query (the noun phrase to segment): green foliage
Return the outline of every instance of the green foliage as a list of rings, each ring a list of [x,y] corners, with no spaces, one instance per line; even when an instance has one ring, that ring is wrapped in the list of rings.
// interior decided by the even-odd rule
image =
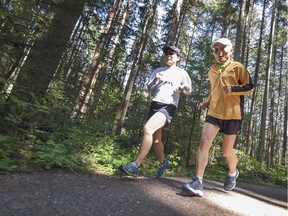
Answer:
[[[175,6],[168,0],[158,2],[163,6],[164,15],[154,20],[149,31],[155,34],[149,34],[141,62],[135,62],[139,67],[123,129],[124,133],[118,137],[113,136],[114,121],[117,108],[123,97],[123,87],[136,56],[137,49],[129,47],[143,38],[142,29],[145,18],[151,7],[148,1],[142,2],[132,1],[129,15],[112,61],[109,66],[98,104],[88,108],[92,110],[87,119],[76,120],[71,118],[74,108],[75,101],[89,71],[95,49],[101,37],[109,8],[113,5],[113,1],[89,1],[93,14],[88,10],[84,11],[83,22],[78,24],[87,30],[76,29],[79,34],[73,34],[66,54],[60,59],[59,72],[50,84],[46,97],[40,104],[27,103],[13,96],[6,101],[4,96],[6,87],[15,82],[14,74],[21,74],[21,68],[25,66],[25,56],[39,33],[45,35],[47,24],[47,4],[39,4],[39,1],[5,1],[0,19],[2,26],[0,39],[4,42],[0,46],[2,52],[0,68],[0,87],[1,91],[0,104],[0,171],[5,172],[25,171],[35,169],[61,169],[93,171],[104,171],[111,174],[116,172],[120,165],[129,163],[136,158],[141,141],[142,128],[148,109],[150,99],[144,89],[147,76],[161,62],[162,46],[167,40]],[[192,93],[190,97],[182,97],[172,127],[168,142],[165,148],[167,158],[173,163],[167,175],[194,175],[194,166],[186,168],[188,142],[193,144],[189,150],[191,164],[195,157],[201,136],[201,129],[204,117],[195,115],[196,110],[190,110],[190,104],[199,105],[209,94],[209,83],[207,79],[207,72],[214,60],[210,47],[211,39],[219,37],[222,31],[223,18],[226,14],[226,1],[208,3],[200,2],[196,3],[184,2],[186,12],[182,16],[175,43],[181,50],[181,64],[190,75],[192,80]],[[287,186],[287,169],[280,165],[270,168],[258,162],[241,150],[236,151],[239,158],[240,180]],[[285,86],[285,70],[278,68],[282,65],[283,46],[287,40],[286,29],[283,21],[285,16],[285,7],[279,7],[279,14],[277,44],[275,53],[277,66],[274,71],[284,71],[282,76],[277,75],[271,86],[279,89],[279,108],[283,110],[285,98],[280,94]],[[227,173],[227,165],[220,148],[221,139],[218,135],[210,152],[209,163],[204,178],[223,179]],[[247,58],[248,70],[254,72],[258,48],[259,29],[255,23],[259,23],[259,18],[255,17],[250,31]],[[155,175],[159,164],[152,149],[141,167],[143,175]],[[238,14],[234,7],[231,16],[229,34],[234,36]],[[260,47],[261,53],[260,71],[265,72],[266,60],[265,47]],[[253,133],[253,142],[256,150],[260,131],[256,127]],[[263,85],[258,85],[256,103],[262,100]],[[275,133],[279,153],[283,131]],[[105,51],[109,52],[115,40],[105,42]],[[98,63],[104,65],[108,56],[103,52]],[[265,81],[266,76],[261,72],[259,76],[259,84]],[[269,35],[265,32],[263,44],[268,44]],[[261,108],[257,107],[255,119],[259,119]],[[251,115],[246,115],[243,127],[251,119]],[[243,143],[247,139],[244,132],[239,137]],[[113,29],[119,29],[119,22],[115,22]],[[163,135],[164,143],[168,134],[166,129]],[[108,38],[115,38],[117,35],[104,35]],[[23,91],[28,95],[33,99],[33,93]],[[98,93],[93,92],[92,101]],[[43,73],[40,67],[36,72]],[[100,75],[95,84],[98,85]],[[278,92],[270,88],[274,94]],[[47,59],[49,65],[51,59]]]
[[[73,170],[79,166],[77,165],[80,165],[78,156],[71,149],[69,152],[69,146],[66,145],[61,143],[57,143],[56,144],[54,140],[49,140],[45,143],[43,143],[37,147],[31,158],[32,163],[33,163],[47,170],[49,170],[53,168],[61,168]]]
[[[126,152],[120,148],[119,147],[112,139],[101,139],[96,143],[86,143],[85,149],[86,151],[82,156],[84,161],[89,165],[88,168],[90,170],[99,170],[103,171],[107,173],[111,173],[116,172],[119,166],[130,162],[135,155],[138,150],[135,146],[133,149],[134,150],[130,152]]]
[[[3,170],[8,171],[8,172],[16,170],[18,166],[14,159],[15,152],[17,152],[17,148],[13,145],[13,138],[9,136],[5,135],[0,135],[0,171]]]
[[[24,124],[26,121],[28,119],[35,115],[35,112],[44,112],[48,113],[46,107],[42,106],[39,104],[33,104],[20,100],[15,96],[11,96],[7,101],[1,101],[0,106],[2,114],[2,118],[9,123],[14,124],[12,125]]]
[[[260,184],[271,185],[275,185],[283,187],[286,187],[287,183],[287,171],[284,166],[278,165],[272,168],[269,168],[263,164],[259,163],[256,159],[246,154],[244,150],[234,150],[238,158],[238,163],[237,167],[240,171],[239,180],[244,182],[248,182]],[[222,137],[218,135],[215,140],[215,144],[211,147],[209,155],[209,162],[206,168],[204,177],[206,178],[218,180],[224,180],[226,177],[228,172],[228,168],[226,160],[222,153],[221,146]],[[191,175],[195,175],[195,166],[187,168],[181,167],[178,168],[177,172],[182,174]]]
[[[6,124],[5,130],[1,128],[3,132],[0,136],[0,172],[14,172],[43,169],[45,170],[58,169],[66,169],[74,171],[101,172],[112,174],[117,173],[118,166],[129,163],[137,157],[141,140],[141,136],[136,136],[135,127],[141,128],[143,119],[133,126],[130,124],[129,133],[125,132],[121,136],[115,137],[112,134],[113,120],[110,116],[110,121],[98,119],[90,118],[84,124],[80,122],[70,120],[69,116],[72,110],[67,104],[61,102],[48,104],[45,106],[37,104],[30,104],[19,100],[15,97],[11,97],[10,101],[1,103],[3,116],[1,122]],[[182,166],[186,161],[186,147],[182,144],[188,140],[189,121],[184,124],[188,126],[185,130],[181,123],[185,122],[185,116],[189,115],[189,110],[187,106],[179,107],[184,110],[179,112],[175,119],[175,128],[172,127],[172,137],[166,147],[167,152],[166,156],[171,162],[171,168],[168,170],[167,175],[187,175],[191,176],[195,169]],[[239,158],[240,180],[274,185],[285,186],[287,181],[287,174],[283,166],[279,165],[273,168],[268,168],[254,159],[246,155],[245,151],[237,150],[236,153]],[[220,135],[215,138],[215,144],[211,149],[209,160],[209,164],[205,173],[205,178],[223,179],[227,174],[227,166],[226,161],[221,152],[221,137]],[[154,176],[157,171],[159,164],[152,149],[141,166],[141,172],[145,175]],[[138,111],[146,109],[145,105],[139,102],[139,106],[135,106],[131,116],[135,119],[140,118],[135,114],[140,112],[143,118],[145,112]],[[164,130],[163,135],[163,140],[169,134]],[[193,145],[193,152],[197,152],[197,145]],[[198,140],[193,140],[193,142],[198,142]],[[134,128],[134,132],[130,131]],[[54,94],[48,97],[53,97]],[[194,136],[198,129],[197,127]]]
[[[80,129],[77,127],[72,127],[65,132],[69,135],[63,140],[62,134],[38,132],[37,134],[28,133],[20,139],[5,135],[0,135],[0,170],[3,172],[23,171],[31,169],[41,169],[48,170],[57,168],[75,171],[79,170],[91,172],[103,172],[111,174],[116,173],[120,165],[129,163],[135,159],[138,153],[139,147],[139,139],[134,139],[127,136],[115,137],[102,134],[95,135],[95,127]],[[272,169],[260,164],[254,159],[248,156],[241,150],[236,151],[239,158],[239,167],[241,174],[238,180],[281,186],[285,187],[287,180],[285,168],[281,166],[277,166]],[[210,161],[205,173],[205,178],[218,179],[223,179],[227,174],[227,167],[222,155],[220,145],[215,145],[214,150],[214,157]],[[182,166],[184,158],[180,155],[178,155],[179,151],[175,150],[165,156],[171,161],[171,168],[168,170],[167,175],[193,175],[194,168],[186,168]],[[141,172],[145,175],[154,176],[157,170],[159,164],[152,149],[141,166]]]
[[[260,182],[264,184],[279,185],[284,187],[287,186],[287,170],[282,166],[278,165],[272,168],[270,168],[258,162],[256,159],[249,156],[244,152],[246,151],[238,150],[237,149],[236,153],[238,157],[239,163],[238,161],[239,167],[239,168],[242,172],[241,177],[247,181],[258,183]]]
[[[239,180],[245,182],[250,182],[260,184],[258,183],[269,185],[276,185],[286,187],[287,183],[287,172],[283,166],[278,165],[273,168],[269,168],[266,166],[258,162],[256,159],[249,156],[242,150],[235,150],[235,152],[238,157],[238,166],[237,166],[240,171],[241,175],[239,176]],[[214,146],[214,157],[210,162],[207,168],[205,173],[205,177],[215,179],[223,179],[227,176],[228,169],[226,161],[222,154],[221,150],[220,145]]]

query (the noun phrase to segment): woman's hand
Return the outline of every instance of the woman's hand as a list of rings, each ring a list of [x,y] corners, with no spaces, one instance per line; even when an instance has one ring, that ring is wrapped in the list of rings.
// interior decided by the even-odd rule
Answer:
[[[157,73],[156,73],[154,81],[153,81],[155,85],[161,78],[162,76],[163,78],[164,73],[160,72],[159,72]]]
[[[178,91],[180,93],[184,91],[189,91],[188,87],[184,85],[181,85],[174,91]]]

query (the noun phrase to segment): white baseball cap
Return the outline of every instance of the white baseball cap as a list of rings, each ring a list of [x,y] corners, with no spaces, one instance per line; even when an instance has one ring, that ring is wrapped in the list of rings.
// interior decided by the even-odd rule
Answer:
[[[230,40],[226,38],[221,38],[214,40],[211,45],[212,50],[213,49],[216,43],[220,43],[220,44],[232,47],[232,44]]]

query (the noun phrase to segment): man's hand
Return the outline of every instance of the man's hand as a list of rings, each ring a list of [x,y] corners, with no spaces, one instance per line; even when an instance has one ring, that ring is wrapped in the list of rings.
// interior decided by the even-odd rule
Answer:
[[[199,107],[199,108],[203,110],[207,108],[208,108],[209,104],[209,100],[205,100],[207,101],[202,102]]]
[[[229,94],[230,95],[232,91],[232,87],[230,86],[223,86],[223,90],[225,94]]]

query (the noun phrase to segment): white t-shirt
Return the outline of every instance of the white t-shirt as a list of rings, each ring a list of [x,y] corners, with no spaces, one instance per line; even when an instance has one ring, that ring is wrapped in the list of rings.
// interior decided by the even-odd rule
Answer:
[[[175,66],[167,67],[161,67],[154,70],[149,77],[148,84],[148,90],[152,92],[152,101],[155,101],[167,104],[172,104],[178,107],[179,99],[180,95],[178,91],[174,91],[181,85],[184,85],[188,87],[190,91],[182,91],[188,96],[191,92],[191,81],[190,77],[187,72],[183,69],[178,67],[179,66],[173,65]],[[154,85],[153,80],[155,79],[155,75],[160,72],[164,74],[156,85],[155,83]]]

